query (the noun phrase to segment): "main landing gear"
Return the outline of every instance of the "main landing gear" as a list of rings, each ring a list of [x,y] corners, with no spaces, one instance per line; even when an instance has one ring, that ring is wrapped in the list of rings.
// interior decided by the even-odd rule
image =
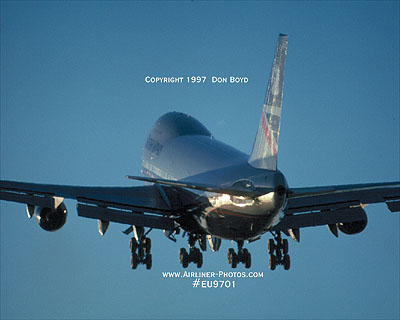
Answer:
[[[281,238],[280,232],[276,232],[276,235],[274,235],[275,240],[270,238],[268,241],[268,251],[270,255],[269,258],[269,268],[274,271],[277,265],[283,265],[285,270],[290,270],[290,257],[288,254],[288,240]]]
[[[251,266],[251,255],[246,248],[244,250],[243,247],[244,241],[242,240],[238,240],[237,242],[238,248],[238,253],[236,253],[232,247],[228,251],[228,261],[230,265],[232,268],[236,268],[238,263],[243,263],[245,266],[245,268],[250,268]]]
[[[131,268],[136,269],[139,264],[144,264],[149,271],[152,267],[152,263],[151,246],[151,238],[146,237],[147,233],[145,235],[143,227],[135,227],[134,225],[133,229],[134,233],[134,238],[133,236],[130,240],[131,262]]]
[[[205,236],[201,235],[203,236],[198,237],[192,234],[189,234],[189,254],[185,248],[181,248],[179,251],[179,260],[183,268],[187,268],[190,262],[191,264],[192,262],[196,264],[198,268],[201,268],[203,264],[203,257],[202,253],[199,248],[195,248],[196,241],[198,241],[201,249],[204,251],[206,250],[206,243]]]

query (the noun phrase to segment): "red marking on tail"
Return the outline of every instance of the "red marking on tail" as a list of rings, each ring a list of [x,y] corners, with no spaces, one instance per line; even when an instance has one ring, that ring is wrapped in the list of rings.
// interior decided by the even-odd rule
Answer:
[[[275,144],[273,143],[273,139],[270,132],[268,128],[268,126],[266,122],[264,112],[262,112],[262,116],[261,114],[262,120],[263,130],[266,138],[267,140],[267,142],[270,147],[272,151],[272,154],[275,155],[277,154],[277,152]]]

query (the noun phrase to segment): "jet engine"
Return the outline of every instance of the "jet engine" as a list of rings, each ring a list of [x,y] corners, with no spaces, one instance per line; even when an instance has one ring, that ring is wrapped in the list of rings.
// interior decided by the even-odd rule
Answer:
[[[364,230],[367,224],[367,219],[363,220],[357,221],[352,222],[342,223],[340,223],[338,225],[339,230],[344,233],[350,235],[358,234]]]
[[[52,208],[42,207],[35,207],[35,211],[36,219],[38,223],[41,228],[47,231],[56,231],[63,227],[66,221],[67,215],[67,209],[64,203],[65,202],[61,202],[56,209]]]

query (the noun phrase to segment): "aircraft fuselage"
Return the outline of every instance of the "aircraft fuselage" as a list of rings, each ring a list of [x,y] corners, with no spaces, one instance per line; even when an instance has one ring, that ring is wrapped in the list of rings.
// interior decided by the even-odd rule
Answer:
[[[281,214],[286,202],[286,191],[288,187],[285,177],[281,172],[255,168],[248,163],[249,156],[228,145],[216,140],[206,128],[195,119],[185,114],[174,112],[163,115],[154,125],[143,150],[142,163],[142,174],[156,178],[214,184],[228,187],[239,186],[250,190],[255,187],[265,187],[274,190],[262,196],[253,198],[206,192],[197,192],[198,199],[204,203],[200,210],[193,210],[192,215],[198,227],[205,233],[226,239],[243,240],[255,239],[280,221]]]

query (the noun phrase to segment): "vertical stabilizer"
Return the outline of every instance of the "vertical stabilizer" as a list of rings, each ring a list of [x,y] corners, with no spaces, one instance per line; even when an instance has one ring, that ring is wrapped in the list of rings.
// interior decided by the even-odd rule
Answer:
[[[254,167],[264,169],[277,171],[277,162],[278,146],[283,94],[284,72],[288,41],[288,35],[280,34],[278,39],[267,90],[262,111],[259,125],[252,152],[248,162]]]

